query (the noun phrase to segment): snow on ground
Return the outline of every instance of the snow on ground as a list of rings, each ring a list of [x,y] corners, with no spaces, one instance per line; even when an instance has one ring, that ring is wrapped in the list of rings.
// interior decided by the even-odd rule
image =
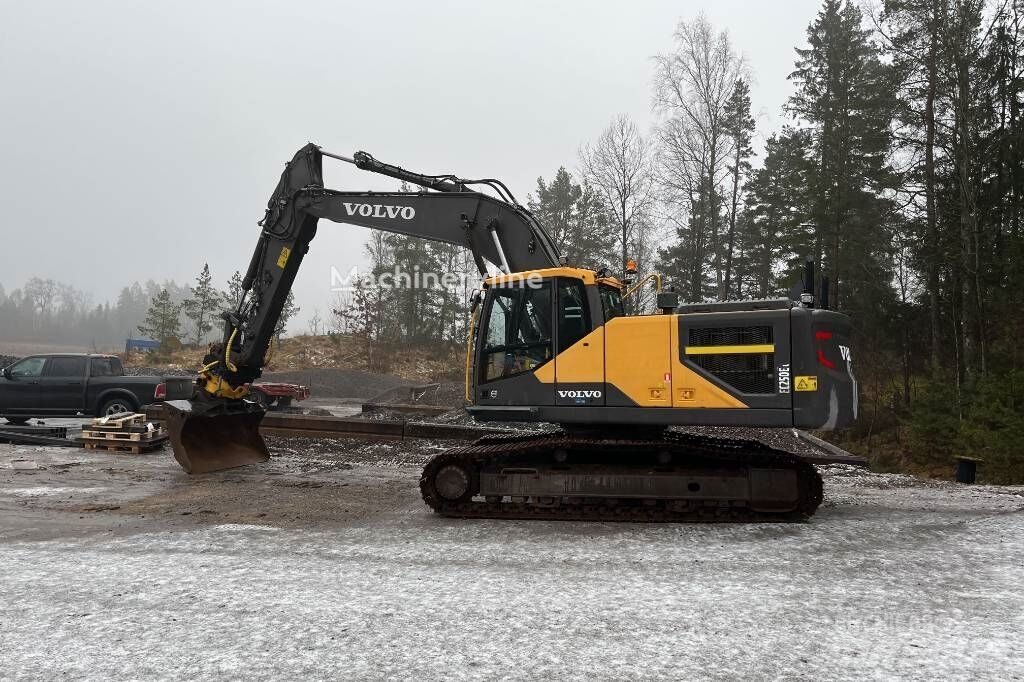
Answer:
[[[135,493],[125,492],[123,509],[90,514],[76,513],[49,494],[26,496],[15,491],[55,487],[76,488],[75,500],[88,501],[94,473],[111,469],[108,459],[64,469],[59,486],[46,478],[57,465],[38,454],[39,473],[1,468],[26,453],[0,445],[0,623],[1,679],[282,679],[888,679],[1024,679],[1024,489],[936,483],[839,467],[825,469],[827,501],[810,523],[797,525],[664,525],[447,520],[430,514],[418,499],[416,465],[363,463],[311,474],[283,459],[243,476],[184,479],[155,459],[121,467],[151,473],[144,486],[204,493],[213,485],[242,490],[262,505],[290,487],[267,488],[271,479],[324,482],[305,493],[342,506],[364,489],[380,505],[371,513],[339,518],[312,502],[298,526],[269,516],[178,515],[130,506]],[[402,459],[372,450],[389,463]],[[351,487],[326,485],[344,479]]]

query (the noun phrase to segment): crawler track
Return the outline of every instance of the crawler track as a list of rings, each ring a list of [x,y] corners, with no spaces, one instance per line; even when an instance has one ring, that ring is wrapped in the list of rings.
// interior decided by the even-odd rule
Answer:
[[[419,485],[424,501],[439,514],[450,517],[477,518],[666,522],[801,522],[812,516],[822,500],[822,481],[813,466],[788,453],[769,448],[757,442],[711,438],[668,432],[661,438],[607,438],[557,433],[536,436],[487,436],[468,446],[452,449],[430,460],[423,471]],[[640,488],[685,490],[686,481],[732,481],[730,491],[745,487],[751,471],[784,477],[793,499],[775,506],[736,495],[678,494],[663,497],[635,493]],[[608,492],[603,496],[564,494],[496,494],[485,485],[519,475],[542,486],[559,476],[606,485],[608,480],[626,480],[633,488],[632,494],[620,497]],[[466,492],[456,496],[463,478]],[[557,463],[560,454],[565,464]]]

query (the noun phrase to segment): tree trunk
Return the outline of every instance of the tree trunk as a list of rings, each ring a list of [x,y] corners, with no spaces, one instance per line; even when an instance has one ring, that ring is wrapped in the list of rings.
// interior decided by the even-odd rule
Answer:
[[[708,216],[710,224],[710,246],[712,250],[712,260],[715,272],[715,291],[719,294],[718,298],[721,299],[723,274],[718,220],[719,216],[717,194],[715,183],[715,176],[717,157],[717,151],[719,135],[713,129],[710,146],[710,152],[706,172],[708,211]]]
[[[927,283],[929,307],[930,349],[930,363],[932,372],[937,373],[941,366],[940,354],[941,344],[941,334],[939,308],[940,304],[939,290],[940,284],[940,243],[936,199],[936,183],[935,160],[936,127],[935,106],[938,84],[938,51],[940,12],[940,0],[933,0],[930,33],[930,42],[926,66],[927,76],[927,89],[924,114],[926,135],[925,144],[925,178],[927,243]]]
[[[729,295],[731,284],[733,256],[738,202],[738,193],[740,173],[741,151],[740,145],[737,144],[732,186],[731,204],[726,253],[724,278],[724,282],[719,296],[720,300],[726,300]]]

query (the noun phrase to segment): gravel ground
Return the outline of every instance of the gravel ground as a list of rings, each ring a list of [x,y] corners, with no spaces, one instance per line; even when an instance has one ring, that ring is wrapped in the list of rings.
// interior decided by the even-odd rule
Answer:
[[[268,464],[190,478],[177,469],[168,452],[136,457],[62,449],[0,445],[0,647],[0,679],[561,679],[1024,679],[1024,539],[1024,487],[963,486],[835,466],[824,468],[827,501],[810,523],[795,525],[665,525],[447,520],[428,513],[415,490],[420,465],[443,444],[370,443],[357,441],[273,440],[274,459]]]

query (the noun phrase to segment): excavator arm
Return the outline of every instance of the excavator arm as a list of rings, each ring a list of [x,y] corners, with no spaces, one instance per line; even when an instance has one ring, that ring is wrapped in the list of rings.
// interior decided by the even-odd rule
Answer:
[[[353,162],[358,167],[437,189],[431,192],[364,192],[324,189],[322,177],[322,152],[311,143],[300,150],[288,164],[268,205],[260,236],[242,284],[244,296],[235,312],[227,314],[224,343],[230,354],[218,373],[235,388],[257,378],[288,294],[320,219],[360,226],[466,247],[472,254],[482,276],[487,274],[487,262],[507,273],[557,266],[560,257],[555,246],[541,226],[521,207],[466,188],[467,183],[488,181],[441,180],[380,163],[364,152],[357,153]]]
[[[323,152],[316,145],[306,144],[286,166],[260,223],[261,232],[241,286],[244,293],[235,310],[223,313],[225,324],[223,342],[212,347],[204,362],[194,400],[170,404],[169,428],[175,455],[186,471],[197,473],[266,460],[269,456],[256,429],[263,412],[245,399],[249,384],[261,375],[282,310],[320,219],[376,229],[469,248],[482,276],[488,272],[488,264],[507,274],[557,266],[561,259],[550,237],[525,208],[521,207],[503,184],[493,179],[466,180],[450,175],[428,176],[383,163],[362,151],[350,158]],[[425,188],[418,192],[379,192],[341,191],[324,188],[322,166],[324,155]],[[469,189],[475,185],[490,186],[502,199]]]

